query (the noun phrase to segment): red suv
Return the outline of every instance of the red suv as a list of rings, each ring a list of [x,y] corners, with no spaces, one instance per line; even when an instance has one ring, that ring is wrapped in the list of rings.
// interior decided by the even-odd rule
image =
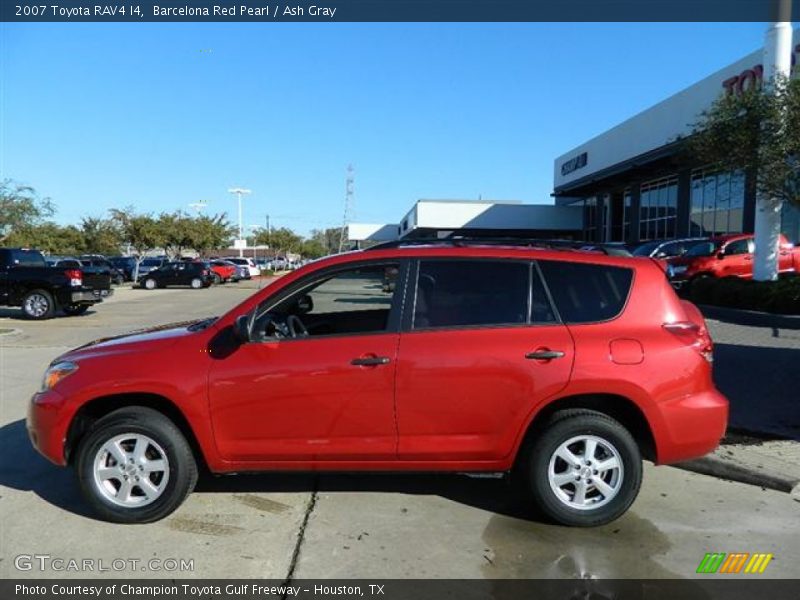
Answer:
[[[657,263],[648,258],[624,258],[577,251],[461,242],[457,244],[401,245],[344,254],[309,264],[261,290],[222,317],[93,342],[58,357],[47,370],[41,388],[32,398],[28,418],[29,436],[39,452],[58,465],[74,465],[85,497],[102,517],[119,522],[150,522],[174,511],[194,487],[201,463],[213,473],[290,470],[446,471],[470,473],[514,473],[546,515],[563,524],[586,526],[607,523],[624,513],[637,496],[642,476],[642,458],[666,464],[703,455],[716,447],[727,426],[728,403],[711,382],[712,343],[699,310],[677,297]]]

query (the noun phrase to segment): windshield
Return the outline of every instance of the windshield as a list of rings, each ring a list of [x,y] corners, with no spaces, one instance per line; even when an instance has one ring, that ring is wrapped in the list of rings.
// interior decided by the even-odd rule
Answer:
[[[717,252],[720,244],[712,241],[705,241],[697,244],[690,249],[684,256],[690,257],[711,256]]]
[[[653,251],[660,245],[660,242],[648,242],[650,243],[643,244],[635,248],[631,253],[635,256],[650,256]]]

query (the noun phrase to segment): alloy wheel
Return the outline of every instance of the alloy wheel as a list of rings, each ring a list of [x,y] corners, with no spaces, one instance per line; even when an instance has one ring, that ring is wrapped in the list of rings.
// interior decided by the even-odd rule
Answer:
[[[151,438],[140,433],[128,433],[115,436],[101,446],[94,459],[94,483],[100,495],[112,503],[127,508],[138,508],[152,503],[162,495],[169,480],[169,461],[163,448]]]

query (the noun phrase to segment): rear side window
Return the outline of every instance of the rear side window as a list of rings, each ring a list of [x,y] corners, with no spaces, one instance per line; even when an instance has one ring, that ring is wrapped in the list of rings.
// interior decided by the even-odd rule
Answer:
[[[525,262],[499,261],[441,260],[422,260],[419,265],[413,327],[417,329],[440,327],[462,327],[523,324],[528,323],[530,264]]]
[[[11,253],[10,259],[11,264],[22,266],[42,267],[47,265],[43,256],[40,252],[31,250],[12,250]]]
[[[631,269],[619,267],[557,261],[540,261],[539,264],[561,318],[566,323],[588,323],[606,321],[614,318],[621,313],[630,291],[633,274]]]

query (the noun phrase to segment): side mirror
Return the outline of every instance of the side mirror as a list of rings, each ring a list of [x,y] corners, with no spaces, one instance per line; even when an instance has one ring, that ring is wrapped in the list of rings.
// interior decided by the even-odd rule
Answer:
[[[250,313],[237,317],[233,326],[233,330],[235,338],[242,343],[249,343],[251,340],[251,320]]]
[[[307,314],[313,310],[313,298],[307,294],[300,297],[297,302],[296,307],[299,314]]]
[[[725,258],[725,253],[723,252],[718,252],[717,255],[717,259],[721,260]]]

